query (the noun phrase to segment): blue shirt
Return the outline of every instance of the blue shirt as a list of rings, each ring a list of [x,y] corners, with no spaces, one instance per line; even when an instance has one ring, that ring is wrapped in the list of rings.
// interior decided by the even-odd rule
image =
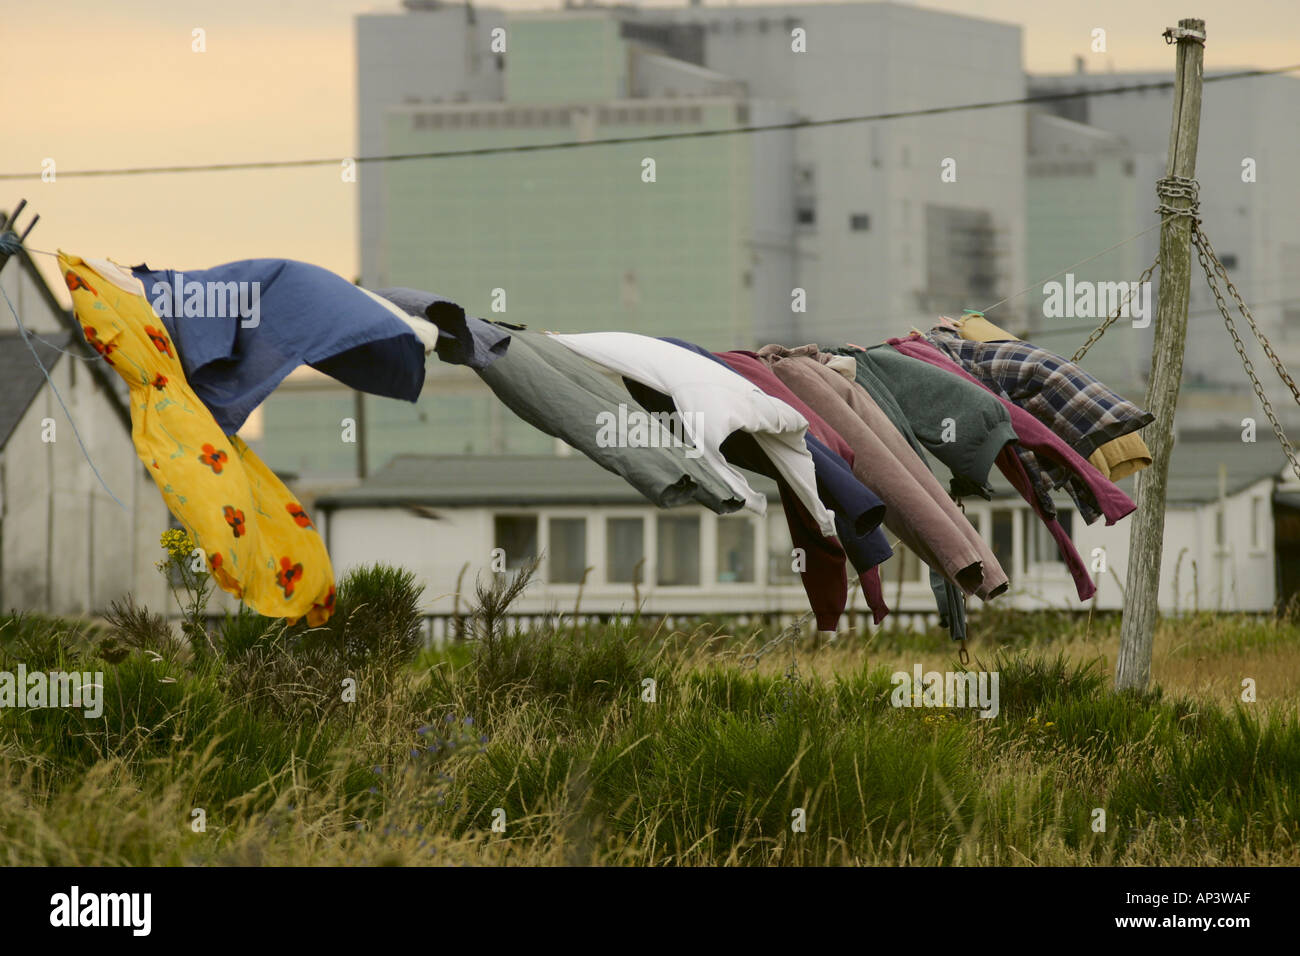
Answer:
[[[131,269],[176,346],[188,382],[227,435],[237,432],[252,411],[298,366],[306,364],[359,391],[415,402],[422,391],[425,371],[425,346],[408,325],[363,290],[326,269],[287,259],[250,259],[194,271],[154,270],[143,264]]]

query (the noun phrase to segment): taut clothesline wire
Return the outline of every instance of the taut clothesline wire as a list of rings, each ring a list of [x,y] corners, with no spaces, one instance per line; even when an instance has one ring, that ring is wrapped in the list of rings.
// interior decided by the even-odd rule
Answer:
[[[58,173],[64,177],[95,177],[286,168],[337,165],[349,160],[358,164],[422,160],[587,148],[599,146],[754,134],[763,132],[815,128],[936,115],[1119,94],[1173,89],[1175,81],[1155,81],[1088,90],[1035,95],[1002,100],[815,120],[804,119],[780,123],[584,140],[388,155],[287,160],[278,160],[106,169],[72,170]],[[1204,78],[1204,83],[1250,78],[1300,71],[1300,63],[1283,67],[1240,71]],[[41,172],[0,173],[0,181],[39,179]]]

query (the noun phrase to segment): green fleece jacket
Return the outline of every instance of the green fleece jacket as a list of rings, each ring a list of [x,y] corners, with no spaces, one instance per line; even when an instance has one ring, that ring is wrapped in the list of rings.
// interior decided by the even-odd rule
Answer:
[[[879,402],[881,389],[886,389],[919,442],[960,480],[954,482],[954,493],[977,494],[987,498],[990,493],[988,478],[996,457],[1007,443],[1018,440],[1008,412],[995,395],[939,368],[900,353],[888,346],[879,346],[852,353],[858,367],[857,379]]]

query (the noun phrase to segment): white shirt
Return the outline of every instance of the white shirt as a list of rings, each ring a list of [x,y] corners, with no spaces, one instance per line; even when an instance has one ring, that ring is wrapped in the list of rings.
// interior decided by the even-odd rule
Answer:
[[[640,334],[620,332],[597,332],[574,334],[554,334],[554,338],[586,358],[610,370],[670,396],[681,414],[683,431],[705,461],[745,503],[745,508],[761,515],[766,513],[766,501],[722,455],[721,443],[738,429],[753,434],[757,443],[827,536],[836,535],[834,519],[818,497],[813,461],[804,442],[808,421],[787,403],[766,393],[727,367],[674,344]]]

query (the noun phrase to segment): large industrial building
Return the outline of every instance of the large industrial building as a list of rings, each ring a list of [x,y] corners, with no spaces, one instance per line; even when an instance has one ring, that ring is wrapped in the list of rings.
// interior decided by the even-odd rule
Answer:
[[[369,287],[404,286],[435,290],[480,315],[561,331],[627,330],[684,337],[718,350],[767,343],[878,341],[944,312],[991,305],[1025,286],[1025,110],[1015,107],[989,112],[536,152],[529,151],[360,166],[361,281]],[[399,11],[357,17],[359,155],[473,150],[779,124],[1023,96],[1018,26],[887,3],[660,8],[586,6],[528,13],[410,0]],[[307,379],[288,383],[266,404],[260,453],[309,484],[339,483],[379,469],[398,451],[445,454],[533,454],[554,452],[553,442],[513,418],[470,373],[433,362],[420,406],[366,397],[367,442],[361,470],[354,449],[338,446],[338,419],[353,414],[351,396]]]

